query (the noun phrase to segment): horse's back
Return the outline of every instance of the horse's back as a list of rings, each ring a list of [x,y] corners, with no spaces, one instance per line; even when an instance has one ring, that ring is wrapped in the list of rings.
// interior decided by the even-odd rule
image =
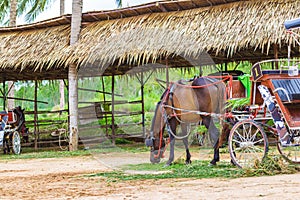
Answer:
[[[224,112],[225,100],[225,84],[220,80],[215,78],[207,77],[199,77],[192,82],[192,86],[194,86],[194,89],[196,94],[198,98],[199,106],[200,111],[219,113],[223,113]]]

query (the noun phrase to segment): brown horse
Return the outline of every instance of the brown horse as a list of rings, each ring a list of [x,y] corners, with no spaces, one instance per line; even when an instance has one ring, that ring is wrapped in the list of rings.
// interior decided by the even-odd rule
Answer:
[[[162,94],[161,101],[156,105],[155,114],[152,123],[150,134],[145,141],[147,146],[151,146],[150,161],[153,163],[159,163],[167,144],[163,138],[165,126],[169,132],[170,152],[169,159],[165,165],[170,165],[174,160],[174,151],[175,139],[182,139],[186,150],[186,164],[191,163],[191,156],[188,145],[188,127],[190,123],[195,123],[201,121],[203,125],[207,128],[214,148],[214,158],[210,163],[215,166],[217,161],[219,161],[219,131],[216,127],[213,121],[212,113],[217,114],[221,114],[224,112],[225,98],[225,85],[222,80],[208,77],[199,77],[201,78],[194,79],[191,85],[185,85],[180,82],[174,83]],[[180,123],[183,136],[180,137],[176,135],[176,128]]]

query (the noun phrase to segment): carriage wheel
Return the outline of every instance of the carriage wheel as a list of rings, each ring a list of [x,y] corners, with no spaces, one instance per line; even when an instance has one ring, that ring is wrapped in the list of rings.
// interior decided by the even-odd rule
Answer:
[[[297,164],[300,164],[300,131],[298,130],[296,131],[295,131],[293,136],[292,143],[296,145],[295,146],[285,147],[282,146],[278,140],[277,147],[279,152],[283,157],[283,158],[289,162]]]
[[[21,149],[21,142],[19,133],[16,131],[14,133],[13,131],[12,140],[12,145],[13,153],[18,155],[19,153],[20,155]]]
[[[228,138],[229,146],[229,150],[232,161],[235,165],[241,168],[248,167],[252,167],[258,159],[259,162],[266,156],[268,149],[268,144],[267,137],[260,125],[251,120],[246,120],[238,122],[234,125],[230,132],[229,139]]]

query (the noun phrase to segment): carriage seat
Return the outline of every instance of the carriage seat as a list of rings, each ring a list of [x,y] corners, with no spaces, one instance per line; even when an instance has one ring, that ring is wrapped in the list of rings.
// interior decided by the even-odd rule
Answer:
[[[272,82],[275,88],[275,89],[280,88],[280,87],[285,89],[286,90],[289,97],[291,101],[296,100],[300,100],[300,79],[273,79]],[[282,102],[283,101],[288,101],[288,99],[286,95],[282,90],[278,90],[277,92]]]

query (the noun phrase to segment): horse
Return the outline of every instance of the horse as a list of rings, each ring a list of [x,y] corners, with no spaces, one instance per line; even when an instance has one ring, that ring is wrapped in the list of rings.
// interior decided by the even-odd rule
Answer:
[[[29,134],[28,129],[25,124],[25,119],[24,110],[26,109],[22,109],[21,106],[17,106],[11,110],[7,112],[8,111],[1,111],[0,114],[2,116],[2,120],[1,127],[0,126],[1,131],[4,131],[3,140],[3,148],[4,154],[9,153],[10,153],[10,145],[12,138],[12,131],[6,131],[9,130],[13,130],[18,132],[21,134],[22,138],[25,142],[28,142],[28,136]]]
[[[216,127],[213,121],[213,114],[220,115],[224,113],[225,99],[225,85],[222,80],[209,77],[201,77],[193,79],[191,86],[184,84],[180,81],[171,84],[162,95],[160,100],[157,104],[151,126],[150,133],[145,141],[146,145],[150,147],[150,159],[151,163],[159,163],[161,158],[162,157],[166,147],[167,141],[164,140],[163,133],[166,126],[168,131],[169,137],[170,151],[169,158],[166,165],[171,165],[174,160],[174,151],[175,139],[182,139],[186,150],[186,158],[185,163],[187,164],[191,163],[191,156],[188,145],[188,127],[190,123],[196,123],[200,121],[208,130],[214,150],[214,156],[210,163],[211,165],[215,165],[220,160],[219,151],[219,131]],[[180,124],[183,136],[180,137],[176,135],[176,128]]]

